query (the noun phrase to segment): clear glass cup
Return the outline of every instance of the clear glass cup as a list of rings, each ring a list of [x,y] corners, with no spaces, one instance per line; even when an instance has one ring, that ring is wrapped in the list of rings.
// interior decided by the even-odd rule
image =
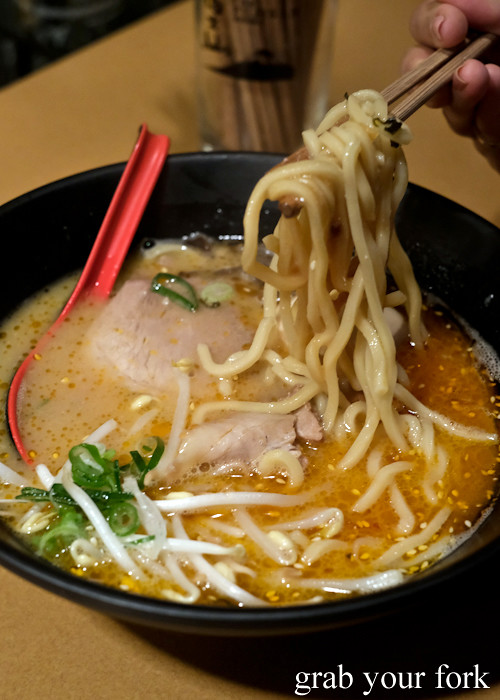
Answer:
[[[198,87],[200,132],[203,150],[244,150],[288,153],[300,146],[302,129],[316,126],[327,111],[337,4],[337,0],[197,0]]]

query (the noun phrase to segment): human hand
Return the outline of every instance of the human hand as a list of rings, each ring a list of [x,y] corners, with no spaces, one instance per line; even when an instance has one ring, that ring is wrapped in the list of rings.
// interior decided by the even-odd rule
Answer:
[[[496,169],[500,171],[500,67],[496,62],[486,63],[471,58],[456,71],[451,84],[442,89],[428,104],[432,107],[440,107],[453,130],[459,134],[472,138],[477,148]],[[411,19],[410,30],[419,45],[408,51],[403,62],[403,71],[409,70],[436,48],[449,48],[460,44],[465,38],[470,28],[500,34],[500,0],[425,0],[415,11]],[[493,61],[500,61],[500,48],[487,57]]]

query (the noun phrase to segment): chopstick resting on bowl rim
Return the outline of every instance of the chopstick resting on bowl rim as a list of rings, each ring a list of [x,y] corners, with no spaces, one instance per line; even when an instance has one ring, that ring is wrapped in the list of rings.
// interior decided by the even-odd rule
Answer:
[[[392,117],[404,121],[429,100],[438,90],[451,81],[454,73],[466,60],[478,57],[494,44],[499,41],[500,37],[492,33],[474,34],[456,47],[449,49],[439,49],[435,51],[411,70],[383,89],[381,93],[391,108],[390,112]],[[293,217],[300,211],[301,205],[295,198],[283,198],[280,202],[280,210],[285,217]],[[306,148],[302,147],[284,159],[282,164],[308,159],[308,154]]]

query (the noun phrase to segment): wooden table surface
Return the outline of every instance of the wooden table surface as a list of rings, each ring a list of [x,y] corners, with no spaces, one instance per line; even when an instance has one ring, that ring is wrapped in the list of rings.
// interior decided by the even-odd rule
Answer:
[[[461,691],[451,693],[454,698],[499,698],[497,640],[499,613],[494,597],[496,582],[478,578],[457,596],[439,596],[430,606],[355,627],[298,637],[258,639],[213,639],[150,630],[116,621],[50,594],[0,568],[0,694],[1,700],[47,698],[144,698],[259,699],[295,696],[296,673],[349,671],[355,680],[352,688],[311,689],[308,698],[431,698],[448,694],[438,688],[436,672],[442,663],[461,676]],[[170,134],[173,153],[199,150],[196,104],[193,2],[177,3],[0,91],[0,204],[38,186],[81,171],[127,159],[140,124],[145,121],[152,131]],[[400,59],[411,42],[407,26],[415,0],[340,0],[331,73],[331,102],[339,101],[345,92],[364,87],[381,88],[398,76]],[[440,113],[424,108],[409,120],[415,138],[406,151],[412,181],[443,194],[500,225],[499,177],[479,156],[470,143],[451,134]],[[402,678],[403,685],[422,671],[420,690],[383,690],[380,680],[383,673],[412,672],[412,677]],[[467,672],[482,674],[489,688],[474,694],[464,679]],[[378,687],[370,693],[364,673],[380,673]],[[487,632],[495,629],[493,643]]]

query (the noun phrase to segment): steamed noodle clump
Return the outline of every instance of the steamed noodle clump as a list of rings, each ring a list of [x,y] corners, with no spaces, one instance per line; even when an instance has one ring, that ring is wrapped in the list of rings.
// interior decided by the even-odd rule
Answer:
[[[0,480],[10,483],[2,503],[17,532],[42,534],[37,547],[52,550],[52,557],[84,577],[182,603],[233,603],[244,606],[313,602],[379,590],[401,583],[407,575],[421,571],[455,545],[464,532],[470,532],[492,500],[496,482],[497,430],[491,409],[493,387],[477,366],[462,331],[425,308],[410,262],[394,230],[394,215],[407,186],[407,169],[401,145],[410,141],[408,128],[388,116],[386,103],[376,91],[358,91],[331,110],[317,130],[303,133],[308,158],[279,165],[259,180],[246,206],[241,262],[245,276],[237,279],[230,263],[223,283],[217,278],[218,307],[194,312],[219,329],[222,347],[201,340],[192,356],[172,360],[172,379],[163,389],[143,371],[133,387],[117,388],[117,378],[138,360],[134,357],[122,366],[99,366],[102,345],[112,342],[111,364],[127,332],[114,315],[111,342],[95,309],[81,309],[84,331],[76,324],[78,338],[86,338],[72,360],[77,365],[92,358],[96,384],[85,388],[96,392],[103,424],[67,457],[54,457],[54,469],[39,463],[33,477],[0,464]],[[151,299],[140,278],[151,270],[176,277],[179,291],[187,287],[177,276],[196,255],[177,248],[167,254],[148,253],[133,272],[126,312],[132,314],[136,298]],[[109,510],[75,473],[89,468],[118,499],[127,494],[118,524],[137,518],[136,529],[116,528]],[[263,262],[259,233],[260,212],[268,200],[280,201],[284,211],[273,234],[264,239],[271,263]],[[63,528],[67,501],[61,501],[60,485],[73,500],[71,507],[84,516],[84,527]],[[244,308],[235,351],[223,352],[236,337],[235,326],[222,326],[223,312]],[[45,488],[51,502],[33,499],[11,499],[21,485]],[[237,443],[249,442],[247,461],[233,456],[227,436]],[[64,413],[64,388],[53,389],[55,410]],[[129,406],[109,419],[106,401]],[[63,382],[77,384],[78,372],[68,364]],[[146,363],[151,371],[164,348],[153,348]],[[192,316],[181,310],[167,332]],[[273,432],[291,436],[286,446],[268,436]],[[175,347],[179,338],[165,335],[164,346]],[[239,293],[228,303],[228,280]],[[193,264],[193,282],[207,260]],[[461,490],[467,481],[470,495],[467,501]],[[26,507],[20,518],[12,510]]]

